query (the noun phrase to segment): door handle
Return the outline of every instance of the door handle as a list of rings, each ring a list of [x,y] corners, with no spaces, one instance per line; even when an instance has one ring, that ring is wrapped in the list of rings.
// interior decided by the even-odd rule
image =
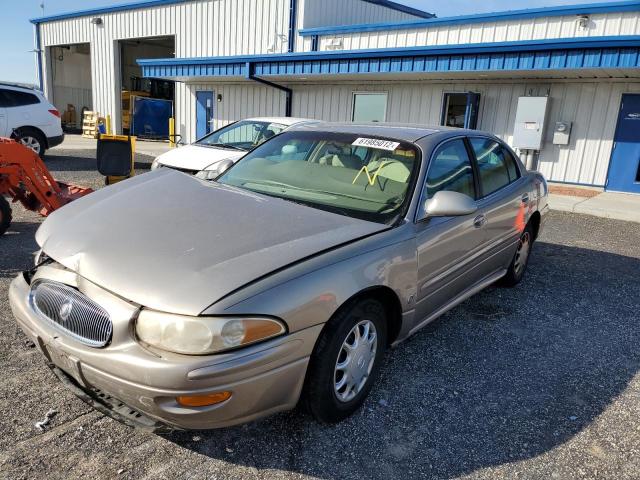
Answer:
[[[530,198],[528,193],[526,193],[522,195],[521,199],[523,204],[527,205],[529,202]]]
[[[484,215],[480,215],[475,218],[473,223],[475,228],[480,228],[484,226],[487,222],[487,220],[485,216]]]

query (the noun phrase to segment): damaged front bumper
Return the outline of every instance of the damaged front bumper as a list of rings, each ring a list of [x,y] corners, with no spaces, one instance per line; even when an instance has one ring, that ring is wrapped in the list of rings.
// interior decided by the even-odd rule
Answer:
[[[25,276],[19,275],[11,284],[9,294],[10,304],[18,324],[24,332],[40,349],[53,371],[75,394],[98,410],[126,424],[151,431],[165,431],[168,427],[174,429],[202,429],[219,428],[247,422],[270,414],[295,407],[300,395],[310,354],[321,329],[321,325],[286,335],[267,342],[224,354],[201,356],[192,356],[147,350],[135,341],[132,324],[139,308],[81,279],[71,272],[43,269],[46,275],[80,289],[108,311],[114,320],[113,340],[105,348],[94,348],[80,343],[44,322],[33,310],[28,301],[30,286]],[[219,404],[203,407],[184,407],[176,402],[178,396],[203,395],[221,391],[232,391],[232,397]]]

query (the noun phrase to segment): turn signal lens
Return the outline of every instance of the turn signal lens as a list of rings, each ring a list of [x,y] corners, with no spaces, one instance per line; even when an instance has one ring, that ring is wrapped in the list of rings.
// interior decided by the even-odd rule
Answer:
[[[189,407],[200,407],[213,405],[221,403],[229,399],[232,395],[232,393],[228,391],[224,391],[205,395],[187,396],[182,396],[176,397],[177,403],[182,406]]]

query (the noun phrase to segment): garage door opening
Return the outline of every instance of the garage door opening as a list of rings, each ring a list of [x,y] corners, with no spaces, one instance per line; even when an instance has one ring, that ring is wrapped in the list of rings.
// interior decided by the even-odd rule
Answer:
[[[172,36],[123,40],[119,42],[120,51],[121,93],[121,111],[120,124],[123,133],[134,135],[141,138],[158,139],[168,139],[169,118],[173,116],[175,96],[175,83],[167,80],[148,78],[142,78],[142,71],[136,61],[145,58],[166,58],[175,57],[175,38]]]
[[[63,129],[71,134],[81,132],[82,126],[83,112],[87,110],[93,110],[90,43],[55,46],[49,47],[49,65],[52,90],[51,101],[61,114]]]

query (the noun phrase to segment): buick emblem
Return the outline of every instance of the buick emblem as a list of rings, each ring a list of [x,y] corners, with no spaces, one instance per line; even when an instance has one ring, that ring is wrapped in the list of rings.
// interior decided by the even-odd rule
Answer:
[[[62,305],[59,310],[59,315],[60,319],[64,322],[66,322],[70,316],[72,312],[73,306],[73,301],[69,300],[62,304]]]

